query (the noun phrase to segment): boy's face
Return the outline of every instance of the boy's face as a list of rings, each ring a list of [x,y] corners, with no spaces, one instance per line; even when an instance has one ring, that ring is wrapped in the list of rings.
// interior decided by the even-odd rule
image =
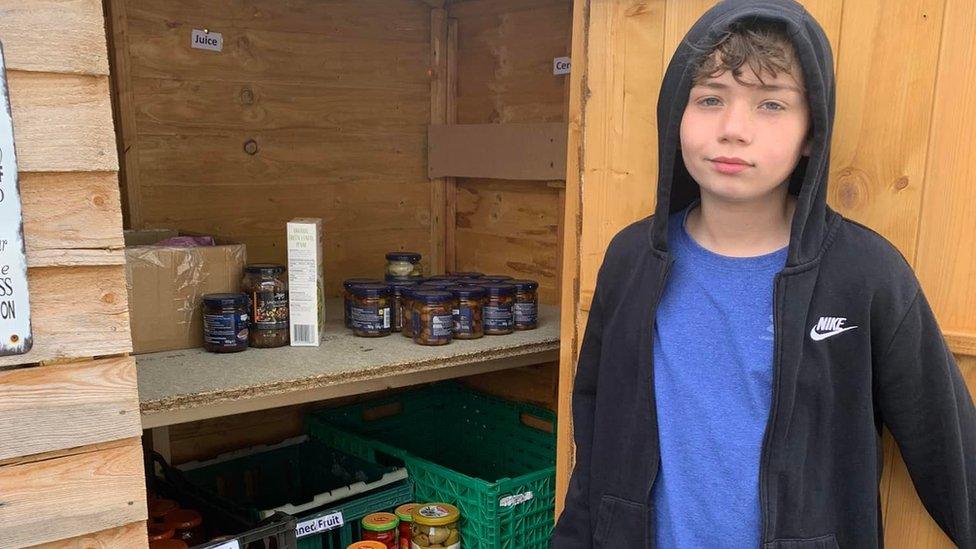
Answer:
[[[803,86],[802,77],[781,73],[774,78],[765,73],[763,88],[754,73],[745,65],[740,79],[747,85],[740,84],[728,70],[717,77],[706,79],[691,89],[680,127],[680,137],[683,159],[690,174],[701,187],[702,194],[727,202],[755,202],[780,196],[776,191],[786,184],[801,155],[810,155],[810,142],[806,139],[809,128],[809,108]]]

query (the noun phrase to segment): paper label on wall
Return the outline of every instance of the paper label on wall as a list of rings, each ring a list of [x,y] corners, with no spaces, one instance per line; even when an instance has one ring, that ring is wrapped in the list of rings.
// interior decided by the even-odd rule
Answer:
[[[2,43],[0,43],[0,127],[0,356],[28,353],[32,345],[32,338],[25,248],[13,128]]]
[[[300,538],[314,534],[336,529],[341,528],[345,523],[341,512],[331,514],[315,518],[301,522],[296,525],[296,537]]]
[[[571,70],[571,57],[559,57],[553,59],[553,75],[560,75],[569,74]]]
[[[215,51],[222,51],[223,43],[222,33],[208,32],[207,30],[193,29],[191,35],[191,48]]]

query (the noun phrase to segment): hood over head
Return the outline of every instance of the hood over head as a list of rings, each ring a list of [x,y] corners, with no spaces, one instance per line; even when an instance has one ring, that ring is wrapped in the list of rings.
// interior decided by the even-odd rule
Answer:
[[[760,19],[785,24],[787,33],[791,38],[803,73],[812,127],[812,146],[810,156],[801,158],[790,178],[790,193],[797,196],[797,205],[792,224],[787,266],[800,265],[816,258],[826,235],[828,210],[826,203],[826,192],[829,163],[829,151],[835,107],[835,89],[832,52],[825,33],[817,21],[798,3],[792,0],[725,0],[711,8],[697,21],[677,47],[664,76],[657,106],[659,159],[657,201],[651,232],[651,247],[661,252],[667,252],[667,225],[669,214],[683,209],[700,196],[699,188],[686,169],[679,150],[681,121],[688,99],[697,62],[721,37],[732,24]]]

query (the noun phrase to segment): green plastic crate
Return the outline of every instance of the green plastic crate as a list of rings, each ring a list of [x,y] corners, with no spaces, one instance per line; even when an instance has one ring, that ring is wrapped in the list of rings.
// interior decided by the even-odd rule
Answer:
[[[393,510],[398,505],[412,501],[412,487],[403,468],[381,466],[332,448],[320,441],[305,436],[287,440],[272,446],[259,446],[221,455],[211,460],[183,464],[178,467],[183,478],[190,484],[222,502],[229,512],[253,524],[275,513],[285,513],[296,517],[297,549],[343,549],[360,536],[360,519],[370,513]],[[326,519],[340,515],[344,524],[340,527]]]
[[[445,502],[457,505],[462,514],[461,532],[463,549],[514,549],[547,547],[554,521],[555,493],[555,414],[535,406],[507,401],[470,390],[452,381],[378,400],[310,414],[307,420],[309,434],[331,446],[379,464],[404,464],[414,485],[415,499],[419,502]]]

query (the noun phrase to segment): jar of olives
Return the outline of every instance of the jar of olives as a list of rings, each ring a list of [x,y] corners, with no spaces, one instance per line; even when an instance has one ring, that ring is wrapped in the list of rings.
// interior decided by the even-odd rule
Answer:
[[[279,347],[287,345],[290,341],[288,286],[285,266],[280,264],[260,263],[246,266],[241,290],[251,298],[251,314],[249,329],[249,347]]]
[[[413,513],[411,549],[425,549],[431,547],[441,547],[447,549],[460,549],[461,545],[459,524],[460,518],[460,511],[452,505],[444,503],[432,503],[419,506]]]
[[[361,522],[363,531],[362,534],[363,541],[374,541],[382,543],[386,549],[398,549],[397,544],[397,535],[399,522],[399,518],[395,515],[391,513],[374,513],[363,518]]]
[[[487,293],[483,310],[484,333],[490,335],[503,335],[512,333],[514,329],[514,303],[516,288],[513,284],[501,282],[481,284]]]
[[[453,316],[454,296],[451,292],[431,290],[414,290],[412,294],[412,327],[414,334],[413,338],[414,342],[423,345],[445,345],[451,343],[453,336]]]
[[[393,315],[392,331],[400,333],[403,328],[404,323],[403,304],[410,289],[417,285],[412,282],[392,282],[387,284],[392,289],[393,301],[392,307]]]
[[[392,310],[393,300],[391,288],[385,284],[360,284],[351,286],[350,290],[351,296],[350,312],[352,329],[354,335],[362,337],[380,337],[390,335],[392,328]]]
[[[457,299],[453,313],[453,319],[454,339],[476,339],[484,336],[483,314],[483,303],[487,292],[482,286],[459,285],[452,290]]]
[[[420,263],[422,255],[414,252],[391,252],[386,254],[387,264],[386,271],[386,275],[394,277],[419,277],[423,276],[422,267]]]
[[[514,317],[514,326],[515,330],[528,330],[535,329],[538,324],[538,282],[531,280],[523,280],[513,280],[508,282],[515,286]]]
[[[351,278],[343,281],[344,295],[344,321],[346,329],[352,327],[351,321],[350,308],[352,300],[352,296],[350,289],[353,285],[360,284],[383,284],[380,280],[369,278]]]

